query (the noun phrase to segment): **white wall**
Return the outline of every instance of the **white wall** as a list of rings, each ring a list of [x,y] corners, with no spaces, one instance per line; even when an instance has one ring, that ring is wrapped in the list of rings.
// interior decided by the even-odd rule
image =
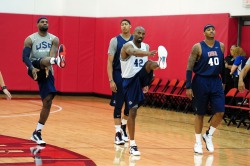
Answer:
[[[243,16],[247,15],[250,16],[250,8],[243,7],[243,0],[0,0],[0,13],[14,13],[46,15],[56,15],[73,16],[96,17],[108,17],[131,16],[149,16],[168,15],[197,14],[220,13],[230,13],[231,16]]]

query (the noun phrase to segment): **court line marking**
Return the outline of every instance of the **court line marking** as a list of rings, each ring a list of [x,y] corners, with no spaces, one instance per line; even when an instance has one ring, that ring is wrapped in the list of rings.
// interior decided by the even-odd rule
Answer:
[[[40,111],[39,113],[29,114],[23,114],[13,115],[9,114],[11,115],[1,116],[0,114],[0,118],[6,118],[17,117],[32,116],[40,115]],[[59,112],[62,110],[62,109],[63,108],[58,105],[52,104],[52,106],[57,107],[57,110],[51,111],[50,114],[54,113]],[[38,103],[41,104],[41,102],[30,100],[30,101],[34,103]]]

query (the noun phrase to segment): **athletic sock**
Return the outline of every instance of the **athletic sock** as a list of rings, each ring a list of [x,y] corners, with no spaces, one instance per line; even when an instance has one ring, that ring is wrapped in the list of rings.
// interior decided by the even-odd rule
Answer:
[[[43,124],[39,123],[38,122],[36,129],[36,131],[41,130],[43,130],[41,129],[45,126]]]
[[[130,146],[136,146],[135,140],[130,140]]]
[[[196,143],[197,142],[201,143],[201,134],[195,134],[196,139]]]
[[[127,120],[126,119],[122,119],[121,125],[122,123],[122,125],[126,125],[127,124]]]
[[[51,65],[56,64],[55,60],[56,62],[56,58],[52,57],[50,60],[50,64],[53,64]]]
[[[211,135],[212,136],[216,129],[217,128],[215,128],[212,126],[210,126],[208,130],[206,132],[207,135]]]
[[[121,126],[119,125],[115,125],[115,130],[116,132],[120,132],[121,130]]]

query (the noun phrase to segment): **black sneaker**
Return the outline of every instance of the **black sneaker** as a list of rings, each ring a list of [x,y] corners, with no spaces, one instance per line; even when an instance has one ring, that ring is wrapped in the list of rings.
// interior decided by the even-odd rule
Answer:
[[[45,146],[46,144],[46,142],[42,140],[41,134],[41,130],[36,130],[38,131],[34,131],[31,137],[31,140],[36,142],[38,145],[42,145]]]
[[[126,131],[126,125],[121,125],[122,130],[121,128],[122,139],[126,142],[130,141],[129,140],[129,138]]]
[[[125,143],[123,139],[122,138],[121,132],[117,132],[115,136],[115,141],[113,142],[117,145],[124,145]]]
[[[130,146],[130,154],[131,154],[135,156],[140,156],[141,154],[137,147],[138,146]]]

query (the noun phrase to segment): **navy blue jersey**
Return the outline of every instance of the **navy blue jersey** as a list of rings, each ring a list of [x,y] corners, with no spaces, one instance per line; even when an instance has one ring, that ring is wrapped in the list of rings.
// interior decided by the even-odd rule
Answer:
[[[113,70],[121,70],[120,61],[120,53],[123,46],[123,45],[129,41],[133,40],[133,35],[131,35],[129,40],[128,41],[121,37],[121,35],[119,35],[115,38],[117,38],[117,47],[116,51],[117,50],[114,56],[113,63]]]
[[[195,63],[193,71],[195,72],[193,73],[203,76],[217,76],[222,73],[224,62],[224,55],[222,51],[221,52],[220,42],[215,40],[214,46],[212,48],[210,47],[203,41],[200,42],[202,51],[200,59]]]

